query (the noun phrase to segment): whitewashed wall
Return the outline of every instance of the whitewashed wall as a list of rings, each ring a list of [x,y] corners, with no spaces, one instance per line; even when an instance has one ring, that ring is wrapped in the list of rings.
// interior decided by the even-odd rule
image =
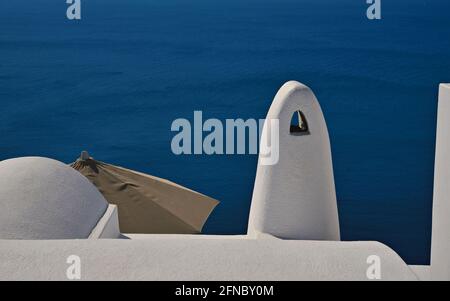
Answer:
[[[431,274],[433,280],[450,280],[450,84],[441,84],[439,91],[438,113],[437,122],[435,163],[434,184],[433,207],[432,238],[431,257]]]

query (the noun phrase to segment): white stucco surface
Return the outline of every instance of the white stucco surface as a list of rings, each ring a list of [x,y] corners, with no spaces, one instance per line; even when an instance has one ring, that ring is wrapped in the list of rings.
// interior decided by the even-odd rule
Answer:
[[[156,236],[160,239],[184,239],[182,240],[200,239],[204,240],[205,239],[219,239],[223,240],[228,239],[245,239],[250,238],[246,235],[208,235],[188,234],[166,234]],[[122,234],[122,238],[126,238],[136,240],[140,240],[153,239],[155,238],[155,234],[132,234],[124,233],[126,234]]]
[[[276,95],[267,115],[261,141],[261,149],[267,144],[268,130],[267,124],[272,120],[279,120],[279,161],[273,165],[265,165],[264,155],[260,154],[259,158],[250,214],[248,230],[249,234],[254,234],[258,232],[267,233],[281,238],[292,239],[325,240],[340,240],[340,235],[335,188],[329,138],[326,124],[319,103],[310,89],[304,85],[294,81],[290,81],[283,85]],[[298,110],[302,111],[306,118],[310,133],[301,135],[291,134],[289,130],[293,113]]]
[[[394,251],[379,243],[371,242],[285,241],[276,239],[180,239],[165,235],[154,235],[144,240],[130,240],[124,239],[29,241],[16,241],[6,240],[0,241],[0,280],[67,280],[66,271],[69,266],[66,262],[68,255],[78,255],[81,261],[81,280],[368,280],[366,273],[369,266],[366,261],[369,255],[378,255],[381,260],[381,280],[417,280],[416,276]]]
[[[409,265],[410,268],[418,278],[419,280],[424,281],[430,281],[431,279],[431,267],[428,265]]]
[[[450,84],[441,84],[439,93],[436,139],[435,170],[434,177],[433,206],[432,236],[431,257],[431,275],[433,280],[450,280]]]
[[[52,159],[36,157],[26,157],[0,161],[0,239],[58,239],[87,238],[107,208],[107,203],[100,193],[85,177],[65,164]]]
[[[118,213],[117,206],[110,204],[107,209],[94,228],[91,232],[88,238],[90,239],[109,238],[123,238],[122,234],[120,233]]]

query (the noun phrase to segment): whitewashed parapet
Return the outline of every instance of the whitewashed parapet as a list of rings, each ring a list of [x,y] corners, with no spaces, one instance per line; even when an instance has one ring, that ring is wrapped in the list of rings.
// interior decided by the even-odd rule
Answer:
[[[261,149],[268,144],[269,134],[268,124],[273,124],[273,120],[279,120],[279,161],[275,164],[267,164],[264,155],[260,153],[253,195],[248,230],[249,234],[267,233],[285,239],[318,240],[340,240],[339,224],[330,145],[327,127],[319,104],[315,96],[307,86],[295,81],[289,81],[280,88],[269,110],[264,127],[261,142]],[[300,129],[291,129],[291,117],[301,111],[301,117],[305,119]],[[270,137],[271,142],[277,140]]]
[[[367,277],[368,264],[366,259],[374,255],[380,257],[381,267],[381,280],[418,280],[414,274],[397,254],[383,244],[371,242],[301,241],[274,239],[231,239],[224,237],[212,237],[205,235],[166,235],[150,234],[144,239],[100,239],[62,240],[0,240],[0,280],[68,280],[66,272],[70,266],[67,262],[68,255],[74,254],[80,257],[80,280],[87,280],[210,281],[249,281],[338,280],[379,281]]]

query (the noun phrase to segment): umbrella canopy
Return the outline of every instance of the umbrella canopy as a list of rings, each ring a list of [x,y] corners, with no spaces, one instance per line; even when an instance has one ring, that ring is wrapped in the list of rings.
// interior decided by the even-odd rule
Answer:
[[[118,205],[119,224],[121,232],[126,233],[174,233],[189,234],[200,233],[205,222],[212,211],[219,202],[216,200],[167,180],[98,161],[89,156],[87,152],[83,152],[81,157],[69,166],[77,170],[91,181],[98,189],[109,203]]]

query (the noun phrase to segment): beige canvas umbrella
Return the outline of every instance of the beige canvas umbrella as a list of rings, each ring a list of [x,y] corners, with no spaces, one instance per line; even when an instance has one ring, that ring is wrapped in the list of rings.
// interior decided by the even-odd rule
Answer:
[[[70,165],[90,180],[99,190],[109,203],[117,205],[121,233],[174,233],[189,234],[200,233],[205,222],[212,211],[219,202],[216,200],[167,180],[98,161],[89,156],[87,152],[83,152],[80,158]]]

